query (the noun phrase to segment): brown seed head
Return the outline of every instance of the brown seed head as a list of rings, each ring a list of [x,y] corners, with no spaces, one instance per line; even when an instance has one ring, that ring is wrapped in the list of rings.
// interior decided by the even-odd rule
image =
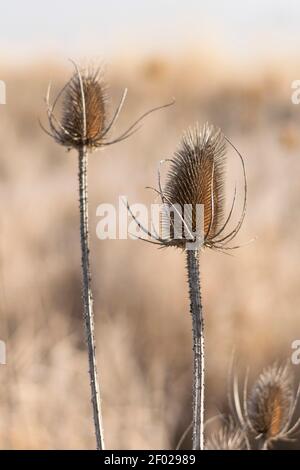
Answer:
[[[292,407],[294,399],[293,386],[293,381],[287,366],[281,367],[275,365],[265,369],[260,375],[254,385],[248,401],[248,413],[251,424],[256,433],[263,436],[268,440],[273,440],[280,436],[289,422],[290,418],[290,411]]]
[[[68,147],[76,147],[84,145],[90,148],[100,147],[101,143],[101,139],[105,128],[106,116],[105,110],[106,98],[103,84],[99,76],[99,70],[95,71],[84,71],[80,73],[75,72],[67,86],[64,93],[63,106],[63,114],[61,124],[66,133],[62,129],[59,134],[60,143]]]
[[[170,206],[177,206],[181,209],[181,213],[185,215],[184,221],[189,224],[193,232],[197,232],[196,221],[196,207],[203,204],[204,214],[204,245],[213,240],[221,226],[224,214],[224,176],[226,160],[226,145],[224,136],[220,130],[212,126],[205,124],[201,129],[198,125],[193,129],[188,130],[183,137],[181,145],[171,161],[171,167],[167,176],[167,181],[164,189],[163,196],[166,204]],[[170,244],[180,247],[184,247],[188,237],[183,237],[183,239],[173,239]],[[192,210],[188,219],[184,210],[187,205],[191,205]]]
[[[247,191],[246,173],[243,157],[232,143],[224,136],[220,130],[211,125],[206,124],[202,127],[196,126],[186,132],[182,140],[181,145],[170,162],[171,167],[167,175],[167,181],[163,190],[159,171],[158,188],[148,187],[160,195],[162,206],[160,212],[160,235],[156,230],[150,231],[141,224],[128,206],[129,212],[141,230],[150,238],[149,242],[164,247],[173,246],[184,249],[199,249],[201,245],[218,251],[233,250],[239,246],[226,246],[234,238],[242,227],[246,211]],[[242,167],[244,183],[244,195],[242,211],[237,224],[228,232],[228,224],[231,222],[236,198],[236,188],[234,194],[233,201],[228,215],[224,218],[226,149],[226,140],[239,157]]]
[[[50,103],[50,86],[46,97],[47,113],[50,129],[49,131],[41,124],[43,130],[60,144],[69,148],[74,148],[78,149],[84,146],[90,151],[97,148],[114,144],[125,140],[139,130],[138,125],[149,115],[156,111],[170,106],[174,104],[174,100],[164,105],[153,108],[145,112],[137,119],[123,132],[117,137],[109,139],[109,134],[117,120],[124,104],[127,94],[127,89],[124,90],[122,97],[118,105],[108,123],[106,113],[106,91],[99,70],[87,69],[80,70],[77,64],[73,63],[75,71],[71,79],[58,94],[53,103]],[[57,105],[60,100],[62,100],[62,117],[60,121],[55,114]]]

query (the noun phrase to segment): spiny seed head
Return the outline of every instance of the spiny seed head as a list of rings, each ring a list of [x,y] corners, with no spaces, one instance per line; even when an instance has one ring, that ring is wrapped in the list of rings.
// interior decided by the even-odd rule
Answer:
[[[225,139],[221,131],[213,126],[206,124],[201,128],[197,125],[185,133],[180,146],[171,160],[171,164],[163,194],[163,198],[166,205],[178,207],[184,216],[184,221],[197,236],[197,207],[203,204],[204,214],[204,224],[203,231],[204,245],[210,246],[221,227],[224,214],[224,176],[226,160],[226,146]],[[169,244],[184,248],[188,240],[189,236],[183,236],[182,239],[172,238]],[[189,204],[191,208],[190,214],[186,215],[185,208]],[[162,215],[162,224],[164,220]]]
[[[80,148],[84,146],[91,150],[102,146],[104,137],[106,133],[106,95],[99,69],[95,70],[80,70],[75,63],[75,72],[69,81],[55,99],[52,105],[49,101],[49,90],[47,98],[47,110],[49,123],[51,132],[48,132],[58,143],[69,148]],[[62,116],[60,120],[55,115],[55,108],[61,98],[62,104]]]
[[[61,132],[61,143],[68,147],[80,146],[84,145],[90,148],[99,147],[101,144],[101,137],[105,127],[106,116],[105,111],[106,98],[103,85],[99,77],[99,72],[84,71],[80,74],[75,72],[65,91],[63,106],[62,126],[68,133]]]
[[[270,441],[274,440],[282,434],[289,423],[290,417],[290,411],[294,401],[293,382],[288,366],[283,366],[274,365],[267,368],[261,373],[253,387],[252,391],[248,400],[248,413],[251,425],[257,435],[262,435],[265,439]]]
[[[74,62],[75,72],[69,81],[57,96],[52,105],[50,102],[50,86],[46,97],[47,113],[50,129],[49,131],[41,124],[43,130],[60,144],[69,148],[81,149],[85,147],[90,151],[97,148],[111,145],[125,140],[139,130],[138,125],[148,116],[154,112],[170,106],[174,104],[174,100],[164,105],[153,108],[145,112],[137,119],[123,132],[117,137],[109,140],[109,134],[117,120],[124,104],[127,94],[127,89],[124,90],[122,97],[117,107],[112,116],[107,124],[106,109],[106,91],[101,78],[99,70],[80,70]],[[55,108],[62,97],[63,106],[61,121],[55,116]]]
[[[213,126],[206,124],[202,127],[196,126],[185,133],[182,140],[181,145],[171,160],[171,164],[164,190],[162,188],[159,170],[158,189],[149,187],[160,195],[162,203],[160,214],[160,235],[156,230],[150,231],[139,222],[128,206],[129,211],[137,224],[146,235],[150,236],[150,240],[145,240],[163,247],[173,246],[187,250],[197,250],[202,246],[221,251],[237,249],[239,246],[226,246],[229,242],[235,238],[242,226],[246,212],[247,190],[247,183],[245,167],[243,157],[232,143],[223,135],[221,131]],[[225,219],[224,214],[225,191],[226,140],[238,155],[242,167],[244,183],[244,197],[242,211],[238,221],[234,228],[225,232],[232,218],[236,196],[236,187],[231,208]]]
[[[244,433],[233,421],[230,417],[227,422],[217,431],[215,432],[208,438],[205,446],[206,450],[246,450],[246,441]]]

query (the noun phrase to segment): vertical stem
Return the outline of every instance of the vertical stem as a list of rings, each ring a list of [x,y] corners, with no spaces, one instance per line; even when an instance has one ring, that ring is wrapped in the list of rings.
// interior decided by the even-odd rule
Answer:
[[[98,383],[95,347],[94,326],[93,301],[91,287],[91,276],[89,258],[89,243],[88,220],[88,195],[87,178],[88,156],[86,147],[82,147],[79,151],[79,191],[80,213],[80,227],[81,249],[82,271],[82,294],[84,310],[84,319],[87,345],[88,349],[89,373],[90,377],[91,397],[97,447],[97,450],[104,450],[104,445],[102,421],[100,397],[100,393]]]
[[[192,317],[193,339],[193,354],[194,352],[193,365],[193,450],[204,450],[204,374],[205,370],[204,359],[204,326],[200,286],[199,259],[199,254],[198,250],[187,250],[187,263],[190,303],[190,310]]]

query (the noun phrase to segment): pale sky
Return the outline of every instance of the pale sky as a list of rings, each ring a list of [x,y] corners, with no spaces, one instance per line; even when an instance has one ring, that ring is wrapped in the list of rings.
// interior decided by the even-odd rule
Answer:
[[[0,56],[21,57],[36,57],[49,52],[56,55],[72,57],[83,54],[105,56],[112,53],[121,53],[126,50],[150,52],[181,51],[186,45],[203,44],[208,41],[216,45],[220,44],[235,54],[243,56],[265,53],[272,51],[282,52],[287,51],[300,51],[300,0],[133,0],[49,0],[43,2],[39,0],[4,0],[1,5],[0,28]]]

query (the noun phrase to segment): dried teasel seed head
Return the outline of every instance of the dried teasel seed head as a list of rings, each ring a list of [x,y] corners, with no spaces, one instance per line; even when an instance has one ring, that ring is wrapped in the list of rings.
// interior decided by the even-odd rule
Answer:
[[[83,147],[90,151],[94,149],[114,144],[126,140],[139,129],[138,125],[142,122],[145,117],[156,111],[170,106],[174,104],[174,100],[164,105],[153,108],[145,112],[137,119],[123,132],[117,137],[110,140],[108,138],[109,134],[117,120],[124,104],[127,94],[127,89],[124,90],[122,97],[118,105],[108,123],[107,124],[106,105],[107,98],[105,86],[99,69],[79,69],[78,65],[73,63],[75,70],[74,74],[64,87],[58,94],[53,103],[50,103],[50,86],[46,97],[47,113],[50,130],[48,130],[40,123],[43,130],[60,144],[67,147],[69,149],[74,148],[79,149]],[[59,101],[62,101],[62,116],[59,121],[55,113]]]
[[[81,73],[75,72],[67,86],[64,93],[63,106],[63,113],[61,123],[62,127],[67,132],[60,131],[60,143],[68,147],[76,147],[84,145],[90,148],[95,148],[101,146],[101,140],[106,124],[106,97],[104,85],[100,76],[99,70],[93,71],[83,71]]]
[[[212,433],[210,437],[208,438],[205,446],[206,450],[244,450],[247,448],[245,436],[244,431],[235,424],[233,420],[229,418],[222,426],[218,431]]]
[[[128,206],[128,210],[139,227],[150,239],[140,238],[151,243],[164,247],[172,246],[188,250],[191,244],[195,245],[190,249],[199,249],[202,245],[218,251],[233,250],[239,246],[226,246],[230,241],[234,239],[242,226],[246,212],[247,186],[245,167],[243,158],[234,145],[224,136],[220,130],[208,124],[201,127],[197,125],[184,134],[181,144],[172,159],[160,162],[170,161],[170,168],[166,178],[166,183],[164,189],[161,184],[160,169],[158,173],[158,189],[151,187],[160,197],[162,202],[160,214],[160,235],[156,230],[150,231],[139,222]],[[242,167],[244,182],[244,197],[242,211],[237,223],[232,229],[228,231],[228,225],[232,219],[236,197],[236,187],[229,214],[225,216],[224,208],[225,199],[226,141],[233,148],[240,160]]]
[[[262,436],[266,441],[271,441],[284,436],[285,431],[288,431],[291,410],[294,402],[293,380],[288,366],[283,366],[273,365],[263,370],[254,385],[248,399],[248,415],[252,427],[257,436]]]
[[[198,124],[184,134],[180,148],[176,152],[170,163],[171,167],[168,173],[163,195],[165,205],[179,207],[181,214],[184,214],[184,220],[189,226],[192,232],[197,233],[196,207],[203,204],[204,214],[204,225],[203,229],[204,245],[212,241],[220,228],[224,214],[224,176],[226,160],[226,144],[225,139],[221,131],[213,126],[206,124],[201,128]],[[185,247],[188,237],[183,236],[182,239],[173,239],[171,244],[180,247]],[[190,204],[191,212],[187,218],[185,209]]]
[[[74,63],[75,69],[74,74],[57,96],[52,104],[50,104],[50,87],[46,98],[48,118],[51,132],[45,131],[49,134],[60,144],[68,148],[80,148],[85,147],[91,150],[102,146],[104,137],[106,133],[106,94],[104,85],[100,74],[100,70],[84,69],[80,70],[78,66]],[[60,120],[55,116],[55,110],[57,105],[60,100],[62,101],[62,116]]]
[[[160,235],[149,231],[139,223],[128,206],[128,209],[134,219],[143,232],[150,237],[149,241],[162,247],[173,246],[184,249],[190,249],[190,244],[194,245],[193,249],[198,249],[201,245],[219,251],[232,250],[239,247],[226,246],[237,234],[241,228],[246,213],[247,185],[244,161],[241,155],[231,142],[224,136],[220,130],[208,124],[201,127],[197,125],[184,134],[181,144],[171,161],[164,190],[161,185],[160,170],[158,180],[158,189],[149,187],[161,196],[162,206],[160,216]],[[238,221],[232,230],[226,230],[232,218],[236,196],[236,188],[234,194],[233,201],[228,215],[224,218],[225,190],[226,140],[240,158],[243,172],[244,184],[244,199],[242,212]]]

